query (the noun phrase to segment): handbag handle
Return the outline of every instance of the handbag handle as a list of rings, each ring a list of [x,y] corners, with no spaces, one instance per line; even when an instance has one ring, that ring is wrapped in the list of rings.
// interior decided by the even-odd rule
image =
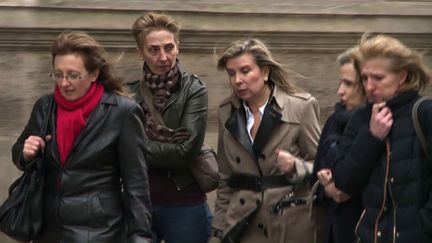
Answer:
[[[320,183],[319,181],[316,181],[312,187],[310,196],[309,211],[309,218],[312,219],[313,213],[313,207],[316,196],[316,193],[318,189],[318,187]]]
[[[45,141],[45,135],[47,135],[48,129],[49,120],[51,117],[52,111],[54,104],[54,100],[53,96],[50,96],[49,99],[47,111],[44,118],[39,136]],[[25,170],[31,169],[35,169],[32,167],[34,166],[36,161],[38,161],[37,159],[33,159],[33,160],[26,164],[24,167]],[[43,154],[45,153],[41,152],[39,154],[43,159]],[[36,166],[38,166],[37,163]]]

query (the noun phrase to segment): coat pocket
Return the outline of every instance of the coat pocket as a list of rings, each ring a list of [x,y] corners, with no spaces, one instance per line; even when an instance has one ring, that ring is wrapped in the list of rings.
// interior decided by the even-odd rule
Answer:
[[[90,205],[89,205],[92,218],[93,218],[95,223],[98,225],[107,225],[108,221],[108,218],[106,214],[106,211],[102,202],[99,196],[95,196],[89,201]]]

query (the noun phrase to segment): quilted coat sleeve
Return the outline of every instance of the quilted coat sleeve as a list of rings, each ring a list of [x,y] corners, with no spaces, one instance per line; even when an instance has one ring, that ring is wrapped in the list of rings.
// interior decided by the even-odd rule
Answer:
[[[134,104],[124,122],[123,129],[118,142],[119,160],[123,188],[124,202],[124,206],[127,228],[127,234],[128,242],[138,243],[139,242],[150,242],[151,236],[151,223],[149,186],[148,182],[146,161],[144,155],[144,128],[142,123],[144,115],[138,104]]]
[[[348,123],[346,128],[340,139],[336,157],[336,161],[332,170],[333,177],[336,187],[345,192],[351,195],[359,195],[366,185],[372,172],[375,167],[377,162],[385,149],[385,145],[384,141],[374,137],[369,130],[369,120],[365,116],[368,111],[361,110],[355,113]]]
[[[418,111],[419,115],[419,119],[427,141],[429,155],[432,156],[432,100],[427,100],[420,106]],[[432,191],[430,187],[428,193],[427,201],[421,210],[422,229],[427,235],[432,235]],[[429,173],[429,182],[431,177],[432,169],[432,157],[428,157],[430,158],[425,158],[425,162],[429,165],[426,167],[431,170]]]

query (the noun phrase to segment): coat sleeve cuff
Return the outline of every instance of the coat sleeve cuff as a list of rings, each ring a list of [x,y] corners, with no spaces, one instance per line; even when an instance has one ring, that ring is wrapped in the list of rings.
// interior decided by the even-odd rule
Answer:
[[[295,160],[295,168],[296,172],[291,176],[288,178],[291,183],[296,184],[300,183],[305,180],[305,178],[311,175],[313,169],[313,165],[301,159],[297,158]]]

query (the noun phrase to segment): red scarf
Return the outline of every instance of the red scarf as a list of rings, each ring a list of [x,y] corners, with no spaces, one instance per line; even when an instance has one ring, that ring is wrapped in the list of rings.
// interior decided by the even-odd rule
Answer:
[[[104,91],[104,86],[98,82],[94,82],[85,96],[75,101],[69,101],[64,98],[60,92],[59,88],[55,86],[54,98],[57,105],[57,121],[56,126],[57,142],[60,158],[61,165],[64,166],[66,159],[71,151],[75,141],[83,127],[85,127],[87,119],[99,102]]]

